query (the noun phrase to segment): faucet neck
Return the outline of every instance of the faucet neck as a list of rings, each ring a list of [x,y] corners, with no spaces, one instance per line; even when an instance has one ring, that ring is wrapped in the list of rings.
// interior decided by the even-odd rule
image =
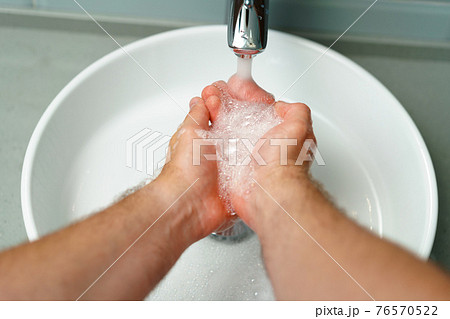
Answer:
[[[228,24],[228,45],[238,56],[243,55],[253,55],[262,52],[265,48],[267,43],[268,21],[268,0],[231,0],[231,6]]]

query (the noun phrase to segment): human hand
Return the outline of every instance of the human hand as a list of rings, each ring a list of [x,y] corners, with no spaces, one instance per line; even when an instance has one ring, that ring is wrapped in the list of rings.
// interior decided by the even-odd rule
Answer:
[[[222,92],[227,94],[232,98],[241,101],[260,103],[271,105],[275,102],[274,96],[260,87],[258,85],[253,79],[245,79],[241,78],[234,74],[227,83],[223,81],[218,81],[204,88],[202,92],[202,97],[206,104],[210,113],[212,122],[215,121],[220,110],[222,103],[221,99],[223,98]]]
[[[208,235],[227,221],[227,213],[218,195],[217,166],[215,161],[205,159],[204,154],[216,154],[215,145],[203,145],[200,149],[200,165],[194,165],[193,141],[200,138],[195,131],[209,129],[210,114],[203,100],[198,97],[194,97],[190,102],[190,112],[171,139],[169,146],[169,150],[168,159],[160,175],[157,179],[157,183],[162,184],[160,188],[168,189],[170,193],[182,194],[198,177],[198,181],[181,197],[177,206],[177,210],[182,214],[190,214],[189,220],[195,219],[195,222],[187,224],[186,232],[194,235],[192,242]]]
[[[272,95],[263,90],[254,83],[247,80],[241,80],[233,76],[227,84],[222,81],[216,82],[203,90],[202,97],[206,102],[206,106],[210,110],[212,121],[214,122],[223,104],[222,100],[225,92],[234,98],[252,102],[272,101],[276,112],[284,121],[270,130],[261,138],[267,140],[257,152],[265,160],[266,165],[259,165],[252,161],[255,182],[276,192],[281,191],[287,184],[302,181],[309,180],[308,173],[311,162],[307,161],[303,163],[296,162],[300,155],[304,156],[309,154],[303,154],[302,149],[305,141],[309,139],[316,143],[315,137],[312,128],[311,114],[310,110],[305,104],[297,103],[274,102]],[[255,218],[256,213],[259,215],[264,202],[258,197],[268,197],[263,192],[260,187],[253,185],[251,191],[245,195],[239,194],[232,194],[232,204],[238,215],[251,227],[257,231],[262,216]],[[283,144],[287,152],[280,152]]]

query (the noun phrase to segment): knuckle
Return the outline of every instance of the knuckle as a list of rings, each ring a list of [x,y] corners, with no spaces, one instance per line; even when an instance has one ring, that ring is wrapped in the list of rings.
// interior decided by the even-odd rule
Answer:
[[[307,115],[310,115],[311,114],[311,110],[309,106],[303,103],[296,103],[296,107],[303,113]]]
[[[311,113],[311,109],[308,105],[304,104],[302,104],[303,107],[306,112],[310,115]]]

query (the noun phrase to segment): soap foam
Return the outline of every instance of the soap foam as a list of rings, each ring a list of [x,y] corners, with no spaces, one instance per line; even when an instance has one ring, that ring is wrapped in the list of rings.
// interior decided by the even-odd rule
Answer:
[[[222,106],[216,120],[209,131],[202,131],[199,135],[204,138],[212,139],[216,139],[221,142],[216,143],[218,172],[219,194],[230,213],[234,214],[230,199],[230,194],[243,195],[251,189],[254,169],[252,164],[243,165],[248,159],[251,153],[243,142],[244,139],[248,140],[254,146],[263,135],[272,128],[282,122],[281,118],[277,115],[272,105],[239,101],[229,96],[226,92],[222,92]]]

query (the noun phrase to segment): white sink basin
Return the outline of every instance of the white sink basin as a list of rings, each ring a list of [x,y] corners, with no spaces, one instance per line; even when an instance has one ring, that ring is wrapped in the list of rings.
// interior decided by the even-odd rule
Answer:
[[[127,46],[126,50],[183,106],[183,110],[158,87],[147,74],[120,49],[99,60],[81,73],[61,91],[44,114],[34,132],[25,157],[22,180],[22,203],[24,220],[29,238],[33,240],[109,205],[126,190],[148,178],[146,173],[127,166],[126,141],[145,128],[171,135],[187,113],[189,99],[215,80],[226,79],[236,70],[236,59],[227,46],[225,26],[210,26],[178,30],[147,38]],[[313,174],[356,221],[380,235],[396,242],[422,257],[428,257],[434,239],[437,217],[437,189],[432,163],[422,138],[408,115],[396,99],[373,77],[353,62],[330,49],[282,99],[305,102],[312,108],[315,129],[325,166],[313,165]],[[190,247],[166,277],[150,295],[149,299],[199,300],[221,299],[232,300],[273,299],[273,294],[265,273],[257,237],[253,235],[239,243],[222,242],[207,238]],[[270,31],[268,49],[254,60],[254,76],[261,86],[278,96],[325,50],[323,46],[298,37]]]

